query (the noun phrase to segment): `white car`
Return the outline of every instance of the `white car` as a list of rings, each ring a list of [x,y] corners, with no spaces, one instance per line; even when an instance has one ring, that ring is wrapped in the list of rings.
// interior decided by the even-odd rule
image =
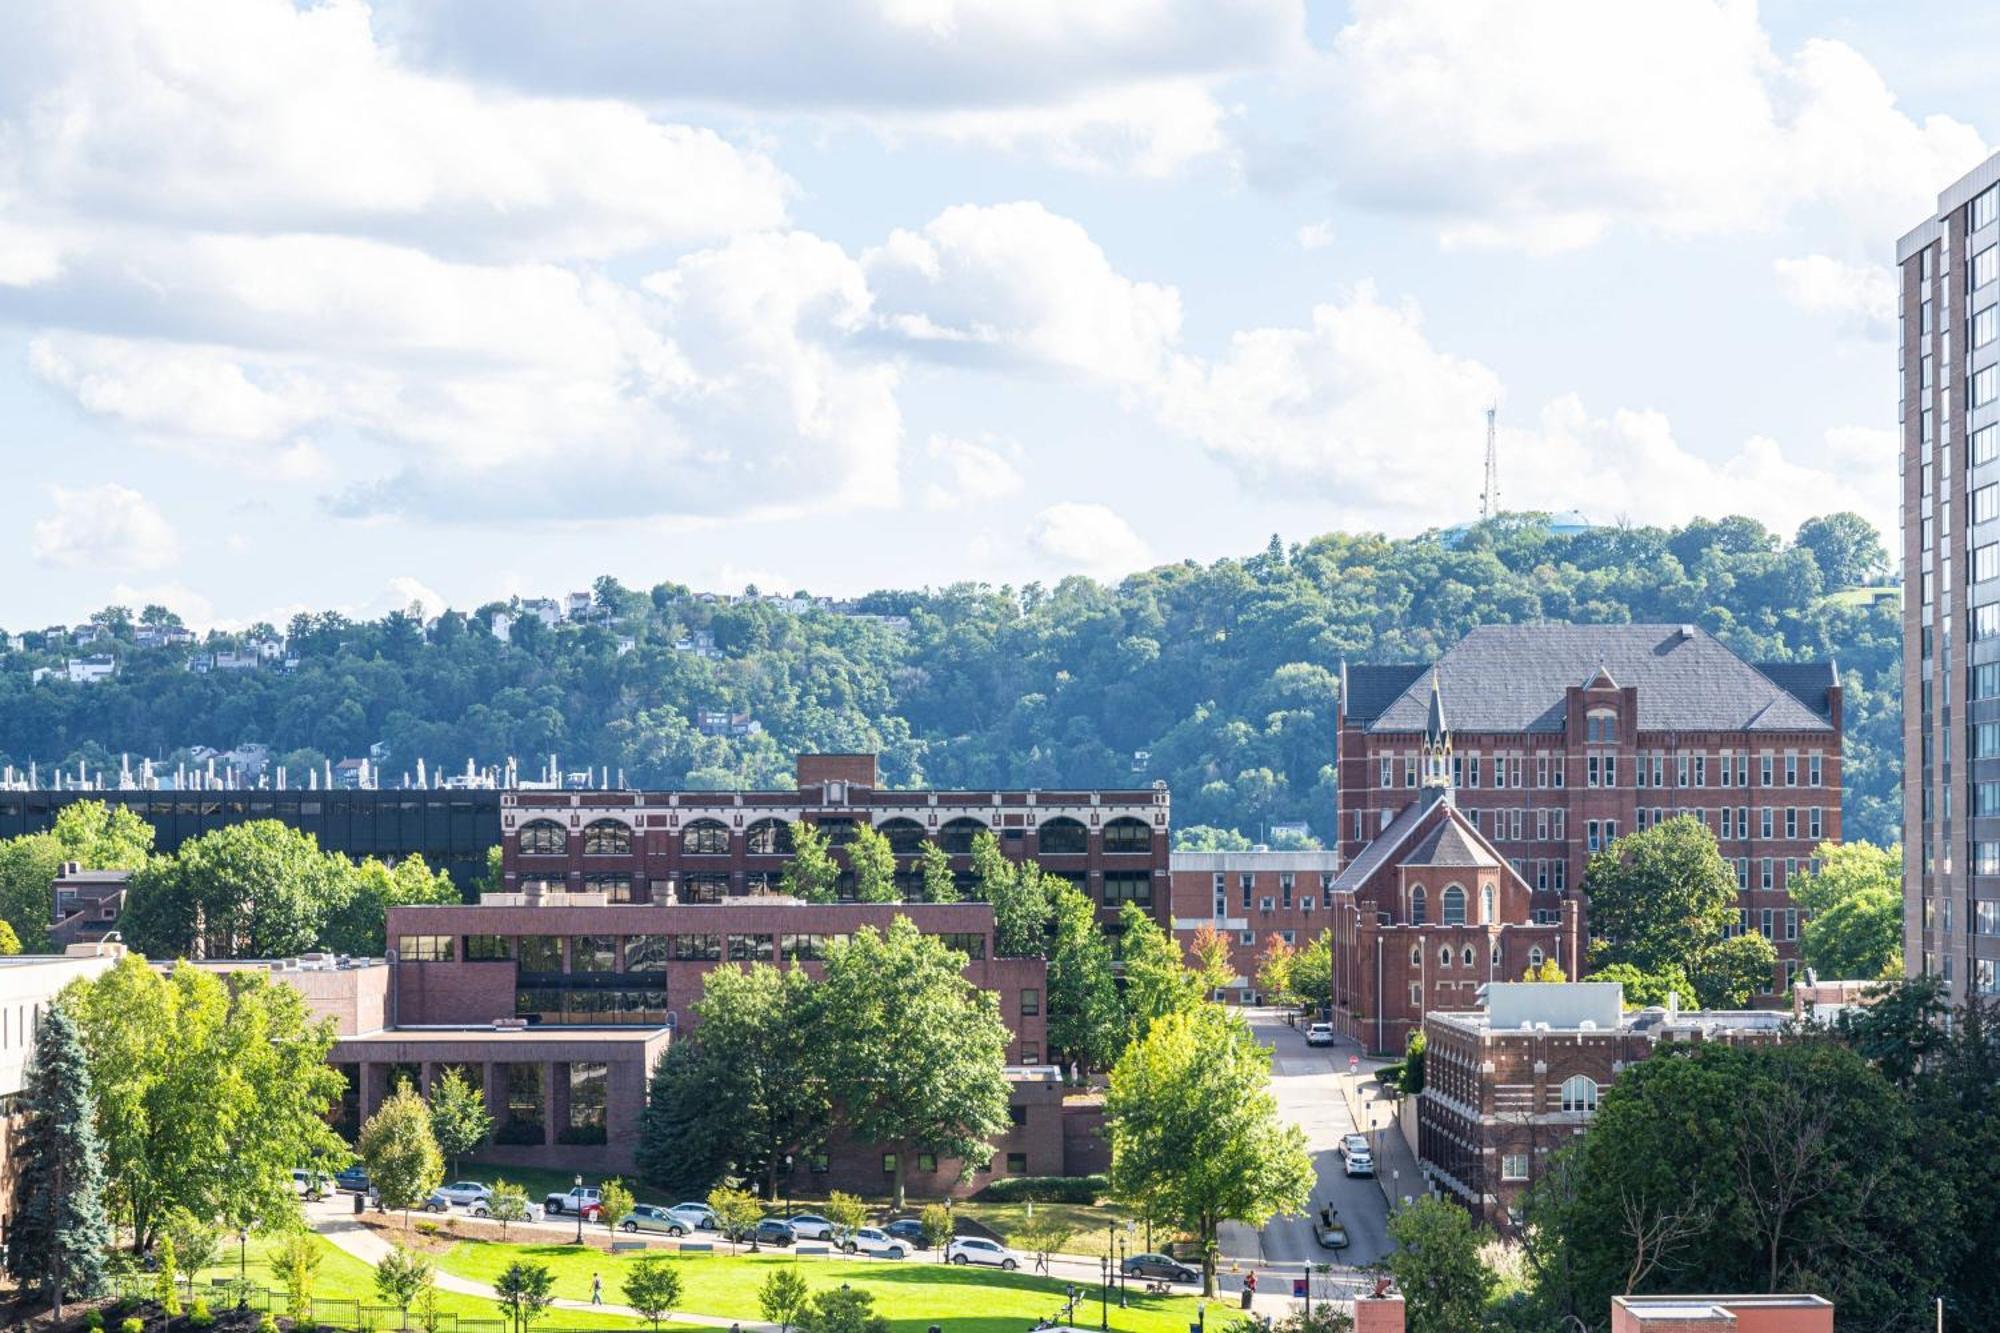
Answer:
[[[541,1222],[547,1219],[547,1209],[541,1204],[529,1201],[525,1202],[526,1216],[520,1220],[532,1222]],[[486,1218],[491,1216],[491,1196],[486,1196],[474,1202],[467,1208],[470,1215],[477,1218]]]
[[[1351,1134],[1344,1138],[1340,1149],[1345,1175],[1349,1177],[1374,1177],[1375,1166],[1370,1148],[1365,1138],[1359,1135]]]
[[[689,1201],[677,1204],[665,1210],[681,1221],[691,1230],[719,1230],[719,1225],[713,1210],[705,1203]]]
[[[460,1181],[441,1186],[436,1193],[442,1196],[449,1204],[468,1207],[473,1204],[489,1198],[492,1192],[490,1187],[482,1183],[474,1181]]]
[[[323,1172],[294,1169],[292,1173],[293,1184],[295,1193],[309,1201],[316,1201],[337,1192],[334,1181]]]
[[[807,1213],[795,1215],[786,1219],[792,1226],[797,1238],[804,1240],[830,1240],[834,1238],[835,1226],[830,1220],[820,1215]]]
[[[1015,1271],[1022,1266],[1020,1256],[997,1241],[972,1236],[957,1236],[946,1246],[944,1258],[947,1263],[960,1265],[979,1264],[998,1267],[1006,1271]]]
[[[840,1246],[848,1254],[863,1254],[879,1258],[903,1259],[908,1257],[911,1249],[906,1242],[887,1235],[876,1227],[862,1227],[856,1229]]]
[[[1334,1029],[1330,1023],[1314,1023],[1309,1026],[1305,1035],[1306,1045],[1311,1046],[1332,1046],[1335,1041]]]

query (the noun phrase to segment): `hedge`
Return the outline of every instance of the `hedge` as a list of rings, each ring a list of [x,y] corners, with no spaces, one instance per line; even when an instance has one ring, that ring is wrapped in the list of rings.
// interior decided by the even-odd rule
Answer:
[[[996,1203],[1034,1202],[1051,1203],[1093,1204],[1108,1191],[1108,1179],[1103,1173],[1077,1177],[1023,1176],[1002,1178],[991,1183],[974,1196],[978,1200]]]

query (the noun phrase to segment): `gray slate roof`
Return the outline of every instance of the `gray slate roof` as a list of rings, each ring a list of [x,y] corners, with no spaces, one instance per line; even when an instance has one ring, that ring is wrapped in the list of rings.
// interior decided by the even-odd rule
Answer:
[[[1445,794],[1444,788],[1420,788],[1418,798],[1403,808],[1390,823],[1375,836],[1338,876],[1333,886],[1334,890],[1359,888],[1406,841],[1423,817]]]
[[[1566,690],[1590,680],[1602,666],[1622,686],[1638,689],[1640,730],[1831,731],[1824,688],[1831,683],[1831,666],[1798,664],[1785,668],[1782,684],[1697,627],[1685,638],[1679,625],[1492,625],[1473,629],[1436,664],[1455,731],[1462,733],[1562,731]],[[1411,675],[1402,692],[1366,725],[1371,732],[1423,733],[1429,704],[1428,674],[1420,667],[1404,667]],[[1350,667],[1350,688],[1365,669]],[[1387,676],[1376,674],[1369,685],[1380,689]],[[1816,694],[1811,679],[1817,679],[1818,709],[1808,705]]]
[[[1419,664],[1357,664],[1348,666],[1345,671],[1348,696],[1345,701],[1345,715],[1348,723],[1357,725],[1371,723],[1415,682],[1426,675],[1426,668]]]
[[[1498,860],[1472,840],[1456,821],[1444,820],[1400,864],[1409,865],[1447,867],[1493,867],[1499,864]]]

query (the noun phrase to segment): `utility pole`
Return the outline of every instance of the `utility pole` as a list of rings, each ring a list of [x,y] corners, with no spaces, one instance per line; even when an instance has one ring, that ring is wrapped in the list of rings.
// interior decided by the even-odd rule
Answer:
[[[1496,424],[1497,404],[1489,406],[1486,412],[1486,438],[1483,489],[1481,495],[1481,517],[1482,523],[1496,516],[1500,513],[1497,462]]]

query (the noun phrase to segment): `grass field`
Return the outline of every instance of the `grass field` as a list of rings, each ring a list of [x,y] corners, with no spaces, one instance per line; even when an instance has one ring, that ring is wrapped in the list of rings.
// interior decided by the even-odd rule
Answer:
[[[780,1266],[797,1264],[815,1290],[845,1284],[870,1293],[897,1333],[920,1333],[934,1322],[956,1333],[1018,1333],[1042,1317],[1056,1314],[1064,1302],[1065,1283],[1056,1279],[923,1263],[804,1259],[769,1251],[760,1253],[673,1256],[684,1283],[683,1305],[689,1312],[752,1321],[762,1320],[757,1292],[768,1275]],[[511,1263],[525,1259],[546,1264],[554,1274],[557,1296],[587,1300],[592,1273],[602,1273],[608,1300],[615,1300],[629,1257],[562,1245],[528,1245],[462,1241],[439,1259],[441,1269],[488,1285]],[[1110,1326],[1121,1333],[1182,1333],[1196,1317],[1196,1301],[1190,1297],[1144,1297],[1132,1292],[1128,1309],[1110,1308]],[[1089,1321],[1098,1317],[1093,1302]]]

